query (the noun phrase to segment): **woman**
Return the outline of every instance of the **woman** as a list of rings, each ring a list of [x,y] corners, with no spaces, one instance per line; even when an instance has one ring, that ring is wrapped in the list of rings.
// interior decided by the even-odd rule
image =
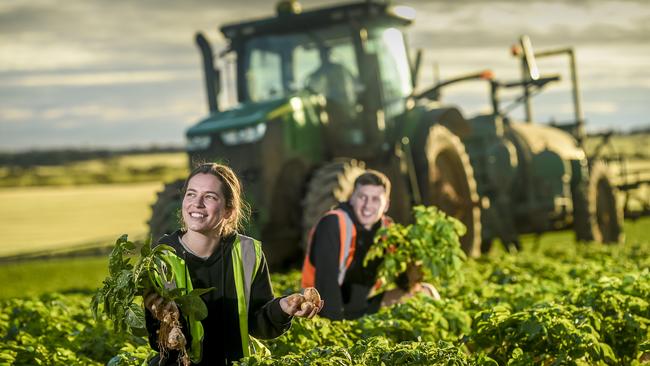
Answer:
[[[311,318],[322,309],[323,301],[314,305],[301,306],[285,298],[274,298],[267,265],[259,242],[237,233],[245,215],[245,204],[242,200],[241,186],[237,177],[229,167],[220,164],[208,163],[200,165],[191,172],[183,187],[182,216],[183,228],[169,235],[163,236],[158,243],[173,247],[189,275],[193,288],[216,288],[201,296],[208,309],[208,315],[198,327],[188,323],[188,319],[180,317],[185,331],[192,363],[203,365],[218,365],[229,364],[249,354],[256,341],[248,336],[265,339],[277,337],[290,328],[292,316]],[[174,304],[165,302],[158,294],[152,293],[145,296],[147,327],[152,348],[157,349],[157,332],[161,323],[152,315],[162,308],[176,308]],[[154,360],[151,364],[177,364],[178,352],[169,352],[162,361]],[[202,345],[195,330],[203,327]]]

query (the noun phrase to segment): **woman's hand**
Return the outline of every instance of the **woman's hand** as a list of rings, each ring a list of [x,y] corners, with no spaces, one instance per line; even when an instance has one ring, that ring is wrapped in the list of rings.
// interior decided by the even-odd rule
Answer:
[[[155,318],[159,320],[163,320],[164,314],[172,314],[176,315],[176,319],[178,319],[179,310],[175,302],[166,300],[156,292],[152,291],[144,295],[143,302],[145,307],[153,314]]]
[[[310,319],[314,317],[322,308],[324,304],[324,300],[321,300],[316,289],[310,288],[305,290],[305,295],[298,293],[285,297],[280,300],[280,305],[283,311],[290,316],[303,317]]]

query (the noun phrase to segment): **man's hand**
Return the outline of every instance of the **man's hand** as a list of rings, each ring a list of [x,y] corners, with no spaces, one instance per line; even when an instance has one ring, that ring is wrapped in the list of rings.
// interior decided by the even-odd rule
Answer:
[[[297,293],[280,299],[280,305],[283,311],[290,316],[303,317],[310,319],[314,317],[323,307],[325,301],[318,298],[307,298],[301,294]],[[313,293],[314,289],[306,289],[306,293]],[[312,301],[318,301],[316,303]]]
[[[416,295],[414,294],[420,293],[424,294],[427,296],[431,297],[436,300],[440,300],[441,298],[440,294],[439,293],[435,287],[431,284],[426,282],[420,282],[413,286],[410,292],[411,296]]]
[[[409,299],[420,293],[430,297],[436,300],[440,300],[441,299],[440,295],[435,287],[431,284],[424,282],[418,282],[411,286],[410,291],[405,291],[399,288],[397,288],[384,292],[381,303],[381,307],[386,307],[405,302]]]
[[[399,288],[397,288],[384,292],[382,298],[380,307],[388,307],[404,301],[404,297],[409,294],[407,292]]]

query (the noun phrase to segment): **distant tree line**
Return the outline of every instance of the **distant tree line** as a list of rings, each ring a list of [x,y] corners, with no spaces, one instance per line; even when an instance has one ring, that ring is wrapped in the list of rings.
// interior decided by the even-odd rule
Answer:
[[[75,162],[97,159],[105,159],[128,155],[175,152],[182,152],[185,148],[178,146],[153,146],[146,148],[135,148],[114,150],[108,149],[60,149],[34,150],[22,152],[0,152],[0,166],[6,166],[26,168],[38,165],[41,166],[55,166]]]

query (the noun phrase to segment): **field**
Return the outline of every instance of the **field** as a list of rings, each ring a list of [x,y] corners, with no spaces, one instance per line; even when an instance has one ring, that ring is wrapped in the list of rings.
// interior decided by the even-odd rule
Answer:
[[[74,186],[92,184],[106,184],[163,181],[169,181],[182,178],[187,174],[188,161],[186,153],[165,153],[125,155],[96,159],[69,162],[58,165],[50,165],[6,166],[0,167],[0,187],[53,186]]]
[[[266,342],[273,356],[244,359],[242,365],[574,365],[637,365],[650,363],[650,216],[625,223],[626,242],[617,246],[574,243],[571,231],[523,236],[523,251],[513,256],[496,244],[488,256],[465,263],[462,279],[436,284],[444,298],[440,302],[419,298],[355,321],[296,320],[291,330],[278,339]],[[37,166],[21,170],[0,167],[0,208],[0,228],[4,235],[0,253],[6,263],[0,264],[0,338],[0,365],[140,365],[151,353],[144,339],[114,331],[107,318],[92,319],[89,307],[90,298],[107,273],[107,257],[70,257],[46,260],[6,261],[7,257],[38,253],[76,252],[84,248],[111,245],[120,234],[128,233],[133,240],[143,238],[155,193],[162,188],[162,182],[182,177],[187,170],[184,153],[127,156],[76,162],[58,166]],[[628,169],[648,169],[648,134],[629,140],[614,140],[614,149],[631,158]],[[277,294],[287,294],[299,289],[299,271],[271,275]],[[610,157],[617,154],[604,151]]]
[[[41,165],[32,162],[33,158],[26,158],[19,164],[0,167],[0,207],[6,208],[0,211],[0,227],[5,237],[0,247],[0,258],[28,254],[42,254],[110,245],[115,237],[123,233],[130,233],[132,237],[140,238],[147,234],[146,223],[150,216],[150,207],[155,201],[156,193],[162,189],[162,183],[182,178],[187,174],[187,155],[181,152],[120,155],[84,160],[81,153],[76,152],[70,157],[61,152],[63,163],[58,165]]]
[[[241,361],[242,365],[577,365],[639,365],[648,360],[650,351],[650,245],[647,228],[650,219],[646,218],[635,222],[626,222],[627,243],[616,246],[573,243],[569,231],[543,235],[538,242],[530,236],[523,241],[524,250],[518,254],[510,254],[496,248],[486,257],[465,263],[463,278],[445,283],[436,283],[443,297],[441,301],[418,298],[355,321],[295,320],[291,330],[281,337],[266,343],[272,353],[271,357],[255,356]],[[24,296],[0,300],[0,334],[5,334],[0,350],[0,363],[23,365],[35,364],[62,365],[74,364],[99,365],[140,365],[150,352],[143,339],[113,330],[106,318],[92,319],[89,308],[91,292],[106,272],[107,258],[91,259],[86,266],[66,261],[37,262],[31,267],[22,267],[24,271],[45,271],[47,279],[56,282],[55,277],[94,278],[94,281],[80,281],[76,288],[69,283],[61,283],[41,292],[37,290],[30,292],[39,296]],[[277,294],[287,294],[298,289],[299,273],[294,271],[286,274],[273,274],[272,279]],[[20,293],[21,268],[17,266],[10,271],[0,266],[0,278],[15,296]],[[24,287],[29,289],[32,275],[22,275]],[[65,296],[51,291],[64,291]]]
[[[40,251],[53,251],[98,244],[109,244],[120,234],[129,233],[133,236],[144,236],[147,231],[146,222],[150,214],[150,206],[155,200],[155,193],[163,188],[161,183],[148,183],[75,186],[77,187],[32,187],[0,189],[0,207],[4,207],[0,214],[0,230],[3,234],[3,240],[0,246],[0,257]]]

